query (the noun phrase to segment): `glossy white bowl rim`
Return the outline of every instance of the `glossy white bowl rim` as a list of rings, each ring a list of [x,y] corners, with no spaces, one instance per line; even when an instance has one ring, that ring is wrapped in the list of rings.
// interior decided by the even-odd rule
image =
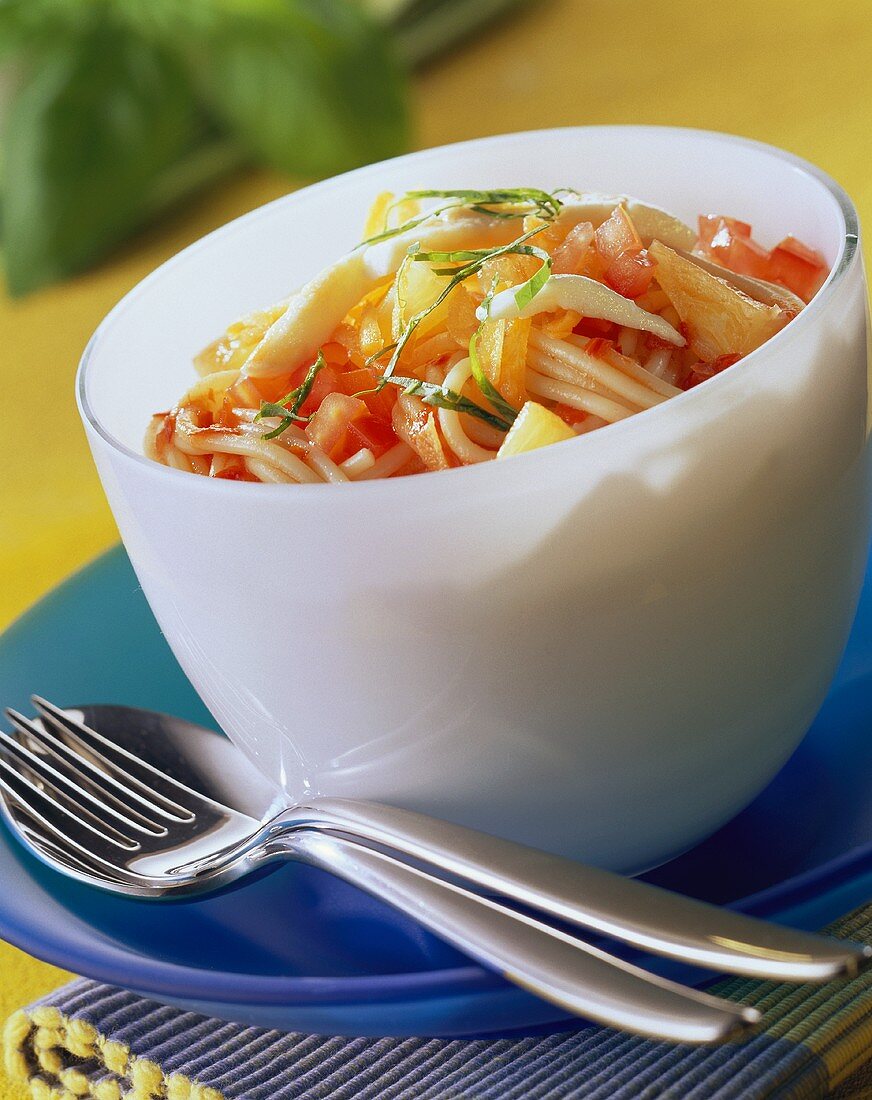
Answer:
[[[204,490],[232,495],[267,494],[274,504],[278,493],[328,494],[333,502],[347,493],[390,494],[427,491],[433,477],[464,476],[471,490],[474,478],[494,489],[506,490],[512,483],[503,463],[487,462],[396,478],[365,480],[338,487],[331,483],[306,483],[283,485],[200,478],[157,462],[121,442],[99,419],[87,400],[87,369],[105,333],[136,303],[137,298],[169,269],[208,245],[214,236],[244,231],[250,223],[303,191],[323,194],[343,185],[348,179],[377,173],[386,163],[399,164],[413,159],[420,163],[452,151],[460,155],[471,146],[493,147],[545,135],[624,131],[651,134],[683,134],[752,149],[790,164],[820,182],[838,204],[845,227],[838,254],[825,284],[800,314],[785,328],[742,360],[742,372],[763,369],[769,352],[785,350],[789,340],[799,340],[827,306],[858,254],[859,218],[853,203],[845,190],[824,171],[803,158],[772,145],[736,135],[699,129],[663,126],[605,125],[599,126],[550,128],[507,133],[429,148],[371,164],[316,183],[268,202],[216,229],[175,254],[138,283],[112,308],[92,335],[81,357],[76,380],[77,398],[82,416],[97,434],[115,450],[162,478],[183,479],[186,485],[202,481]],[[616,432],[638,432],[675,402],[702,400],[714,385],[726,397],[730,380],[736,376],[731,368],[697,387],[608,426],[604,441],[600,430],[512,457],[512,462],[553,462],[558,455],[566,457],[568,447],[593,449],[607,440],[616,441]]]

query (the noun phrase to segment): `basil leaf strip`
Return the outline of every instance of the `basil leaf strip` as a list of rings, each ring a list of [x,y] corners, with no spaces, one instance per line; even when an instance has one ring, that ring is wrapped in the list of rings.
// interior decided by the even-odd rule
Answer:
[[[484,396],[491,404],[499,415],[511,426],[519,413],[502,395],[485,374],[481,364],[478,352],[478,342],[484,322],[483,321],[469,340],[469,356],[472,376]]]
[[[259,412],[255,417],[256,422],[265,417],[278,416],[283,418],[280,425],[262,437],[268,441],[282,435],[294,422],[306,423],[311,417],[299,416],[299,409],[308,397],[318,373],[326,364],[322,351],[319,351],[317,358],[310,367],[302,383],[278,402],[262,402]],[[287,402],[292,402],[289,407]]]
[[[453,390],[442,385],[427,382],[414,378],[394,376],[390,380],[393,384],[401,386],[406,394],[420,396],[424,404],[474,416],[503,432],[508,431],[513,421],[489,411]]]

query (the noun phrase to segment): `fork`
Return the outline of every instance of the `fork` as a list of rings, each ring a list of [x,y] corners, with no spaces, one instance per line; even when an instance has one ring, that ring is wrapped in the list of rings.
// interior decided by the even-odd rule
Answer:
[[[672,958],[730,972],[792,981],[819,981],[855,972],[872,957],[870,948],[774,926],[629,879],[415,813],[375,803],[322,798],[258,818],[226,804],[226,796],[193,758],[196,744],[217,735],[168,716],[120,707],[89,707],[67,711],[34,696],[38,719],[7,711],[16,733],[0,733],[0,808],[18,838],[54,869],[106,890],[143,897],[165,897],[214,889],[277,859],[297,859],[336,874],[401,909],[430,930],[515,983],[574,1014],[653,1037],[690,1042],[717,1042],[740,1034],[758,1022],[758,1012],[652,974],[555,925],[550,918]],[[248,763],[222,739],[222,751],[234,753],[233,774]]]

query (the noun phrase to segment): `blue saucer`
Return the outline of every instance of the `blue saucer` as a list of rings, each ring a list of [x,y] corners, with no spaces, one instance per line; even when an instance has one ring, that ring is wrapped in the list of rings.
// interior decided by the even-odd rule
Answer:
[[[111,896],[67,880],[28,856],[0,825],[0,936],[34,955],[80,973],[183,1007],[243,1022],[311,1032],[363,1035],[470,1035],[555,1025],[566,1019],[558,1011],[488,973],[381,903],[314,869],[290,865],[234,891],[204,899],[158,904]],[[671,888],[800,927],[817,928],[872,897],[872,583],[868,581],[848,650],[827,700],[804,743],[769,787],[747,810],[703,844],[647,877]],[[215,726],[164,643],[122,549],[113,550],[59,588],[0,637],[0,702],[27,710],[31,691],[63,703],[115,702],[167,711],[207,725]],[[661,973],[678,974],[673,963],[645,961]]]

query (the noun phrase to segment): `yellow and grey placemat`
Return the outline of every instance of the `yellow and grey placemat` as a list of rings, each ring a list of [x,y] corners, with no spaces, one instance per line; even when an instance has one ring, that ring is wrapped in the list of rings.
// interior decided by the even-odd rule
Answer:
[[[666,1097],[684,1100],[797,1100],[872,1096],[872,1074],[862,1083],[867,1064],[872,1068],[872,969],[853,979],[813,987],[728,978],[714,987],[719,994],[762,1009],[765,1017],[760,1032],[741,1043],[711,1049],[660,1043],[589,1025],[555,1034],[506,1039],[354,1039],[314,1036],[239,1026],[163,1005],[93,981],[77,980],[11,1017],[5,1028],[5,1055],[8,1074],[27,1084],[35,1100],[93,1097],[97,1100],[361,1100],[640,1100]],[[871,904],[826,929],[839,937],[872,942]]]

